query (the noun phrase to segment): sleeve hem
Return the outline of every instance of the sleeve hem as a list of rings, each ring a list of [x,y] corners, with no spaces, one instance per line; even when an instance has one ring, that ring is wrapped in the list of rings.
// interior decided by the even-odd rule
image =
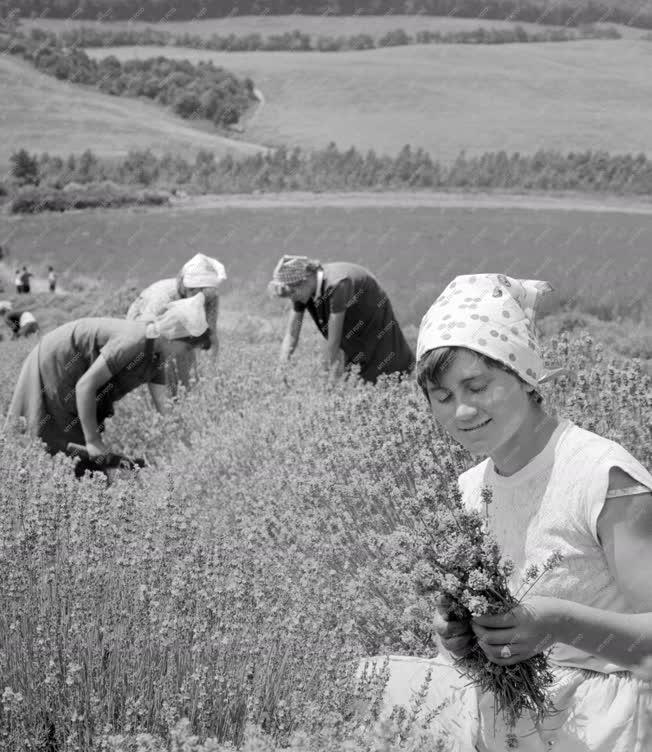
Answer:
[[[607,500],[606,496],[609,485],[609,472],[613,467],[617,467],[629,475],[638,483],[646,487],[652,492],[652,478],[646,470],[635,461],[614,457],[600,467],[596,469],[597,480],[593,484],[591,496],[587,500],[588,507],[587,512],[587,519],[591,535],[597,544],[601,545],[599,540],[597,527],[598,519]],[[617,501],[617,498],[609,501]],[[619,498],[628,498],[624,496]]]

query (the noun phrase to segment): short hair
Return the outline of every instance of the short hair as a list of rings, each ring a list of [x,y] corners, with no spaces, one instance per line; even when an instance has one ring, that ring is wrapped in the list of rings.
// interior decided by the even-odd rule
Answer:
[[[416,377],[417,383],[422,390],[429,402],[428,384],[439,386],[441,375],[452,365],[460,349],[468,349],[457,346],[446,346],[433,349],[425,353],[419,360],[416,367]],[[489,368],[501,370],[511,374],[521,382],[526,383],[519,374],[507,365],[484,354],[469,349],[475,356]],[[543,398],[536,389],[530,396],[537,404],[543,403]]]

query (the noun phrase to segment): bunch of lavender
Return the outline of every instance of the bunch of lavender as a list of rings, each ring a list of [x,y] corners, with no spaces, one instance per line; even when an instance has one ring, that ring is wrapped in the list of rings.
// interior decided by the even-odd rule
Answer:
[[[486,516],[479,512],[466,510],[456,485],[444,483],[433,493],[418,493],[414,500],[414,510],[418,525],[417,558],[413,573],[418,593],[423,596],[436,595],[447,599],[450,617],[463,622],[479,615],[505,613],[519,604],[544,574],[559,563],[561,557],[555,552],[541,568],[530,567],[524,576],[523,583],[515,594],[510,591],[508,581],[513,572],[513,562],[502,557],[498,544],[486,527]],[[457,661],[458,668],[483,692],[492,692],[495,699],[495,716],[501,713],[509,729],[514,729],[517,721],[523,714],[530,713],[537,722],[555,710],[547,691],[553,681],[546,655],[540,653],[526,660],[510,666],[497,665],[489,660],[476,642],[465,657]],[[491,491],[487,488],[482,492],[485,509],[491,500]]]

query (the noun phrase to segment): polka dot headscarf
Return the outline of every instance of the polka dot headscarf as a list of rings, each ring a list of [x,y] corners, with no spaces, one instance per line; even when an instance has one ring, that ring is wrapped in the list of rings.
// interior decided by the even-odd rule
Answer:
[[[416,356],[418,362],[427,352],[440,347],[463,347],[487,356],[506,365],[527,383],[535,387],[557,374],[545,369],[534,325],[536,306],[541,296],[552,290],[551,284],[541,281],[516,279],[500,274],[475,274],[458,276],[447,286],[422,319],[419,331]]]

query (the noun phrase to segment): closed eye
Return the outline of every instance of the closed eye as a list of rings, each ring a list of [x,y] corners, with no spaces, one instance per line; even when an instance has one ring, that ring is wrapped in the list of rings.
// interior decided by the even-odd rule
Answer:
[[[473,388],[469,387],[469,390],[473,393],[477,393],[485,391],[488,387],[489,386],[485,384],[484,386],[477,388]]]

